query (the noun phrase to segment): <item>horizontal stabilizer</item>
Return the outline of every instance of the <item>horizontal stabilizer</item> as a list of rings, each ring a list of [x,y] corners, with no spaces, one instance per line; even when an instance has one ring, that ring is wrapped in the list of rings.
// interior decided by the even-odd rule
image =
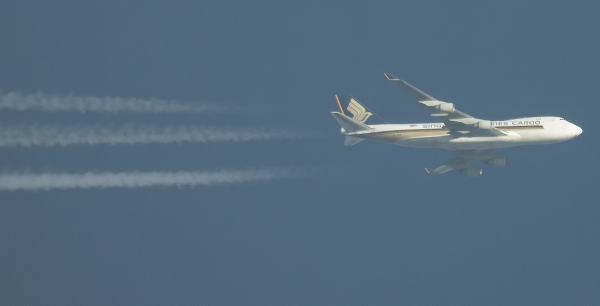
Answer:
[[[364,138],[355,137],[351,136],[346,136],[344,144],[346,146],[351,146],[356,144],[364,140]]]
[[[344,129],[347,133],[353,133],[363,131],[367,131],[371,129],[370,127],[361,122],[354,119],[348,117],[338,112],[331,112],[331,113],[334,118]]]

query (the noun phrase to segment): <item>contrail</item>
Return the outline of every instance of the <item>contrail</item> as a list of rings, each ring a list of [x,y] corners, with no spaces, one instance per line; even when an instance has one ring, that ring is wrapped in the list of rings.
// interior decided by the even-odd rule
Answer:
[[[216,112],[237,110],[237,108],[222,106],[206,103],[201,104],[174,100],[125,98],[115,97],[102,97],[67,95],[52,95],[39,92],[34,94],[25,94],[17,92],[10,92],[6,93],[0,93],[0,109],[18,110],[21,111],[29,110],[53,112],[60,111],[97,112],[126,112],[149,113],[191,113]]]
[[[78,174],[58,173],[43,173],[39,174],[21,173],[0,174],[0,190],[11,191],[24,190],[28,191],[62,189],[91,188],[133,188],[156,187],[188,187],[220,185],[246,182],[301,178],[306,177],[312,174],[310,170],[278,168],[271,169],[245,170],[228,170],[201,172],[180,171],[176,172],[141,172],[95,173],[91,172]]]
[[[181,143],[198,143],[221,142],[225,141],[238,142],[257,140],[273,140],[296,139],[312,137],[313,133],[289,131],[285,131],[250,128],[227,128],[192,126],[174,126],[160,127],[128,124],[117,127],[111,126],[106,127],[94,126],[74,126],[70,127],[33,125],[29,126],[0,126],[0,147],[64,146],[77,144],[96,145],[105,144],[112,145],[129,144],[127,145],[156,143],[158,144]]]

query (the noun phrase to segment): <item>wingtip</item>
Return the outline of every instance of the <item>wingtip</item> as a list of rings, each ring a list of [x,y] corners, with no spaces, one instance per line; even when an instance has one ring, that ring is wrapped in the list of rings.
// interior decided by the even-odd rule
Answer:
[[[384,74],[388,80],[398,80],[398,78],[388,73],[384,73]]]

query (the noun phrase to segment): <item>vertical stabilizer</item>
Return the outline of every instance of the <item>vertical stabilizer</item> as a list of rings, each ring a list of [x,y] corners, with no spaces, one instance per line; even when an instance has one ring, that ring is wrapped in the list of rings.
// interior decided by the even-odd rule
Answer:
[[[373,114],[371,112],[367,112],[366,108],[360,104],[357,100],[352,97],[348,95],[336,95],[336,99],[338,103],[343,115],[344,113],[341,105],[347,104],[347,111],[353,115],[353,119],[363,123]]]
[[[367,112],[366,109],[353,98],[351,98],[350,102],[347,108],[348,111],[354,115],[353,119],[364,123],[372,114],[371,112]]]
[[[345,132],[349,133],[353,133],[363,131],[367,131],[371,130],[371,128],[363,123],[337,112],[333,112],[331,113],[335,120],[344,128]]]

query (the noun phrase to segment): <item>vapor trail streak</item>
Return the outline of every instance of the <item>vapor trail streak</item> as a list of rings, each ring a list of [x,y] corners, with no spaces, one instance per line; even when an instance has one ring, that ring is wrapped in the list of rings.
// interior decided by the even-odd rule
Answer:
[[[311,171],[276,168],[272,169],[246,170],[240,171],[227,170],[207,172],[188,172],[184,171],[174,172],[151,172],[87,173],[78,174],[56,173],[46,173],[38,174],[20,173],[0,174],[0,190],[8,191],[25,190],[29,191],[59,189],[94,188],[132,188],[155,187],[189,187],[219,185],[257,181],[266,181],[278,179],[289,179],[307,177]]]
[[[227,111],[234,109],[208,104],[198,104],[173,100],[145,99],[110,97],[77,96],[73,95],[53,95],[41,93],[29,94],[24,94],[17,92],[9,92],[0,95],[0,109],[6,109],[23,111],[29,110],[53,112],[60,111],[97,112],[126,112],[149,113],[176,113],[191,112],[195,113]]]
[[[228,141],[237,142],[256,140],[276,140],[304,138],[314,136],[310,133],[289,131],[273,131],[253,128],[239,129],[193,126],[172,126],[168,127],[142,126],[129,124],[118,127],[97,127],[91,126],[71,127],[49,126],[0,126],[0,147],[64,146],[78,144],[94,145],[105,144],[115,145],[122,144],[146,144],[155,143],[159,144],[178,143],[203,143]]]

